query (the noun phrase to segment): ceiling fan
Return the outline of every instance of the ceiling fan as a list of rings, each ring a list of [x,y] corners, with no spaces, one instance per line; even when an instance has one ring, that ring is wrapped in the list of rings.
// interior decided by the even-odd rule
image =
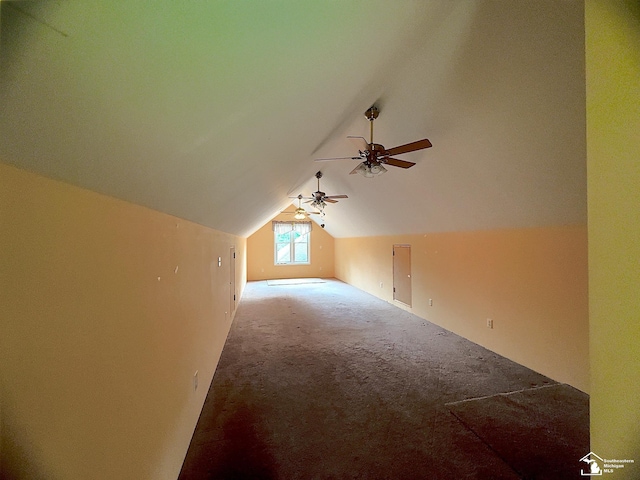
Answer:
[[[317,179],[318,183],[318,190],[315,192],[313,192],[311,197],[303,197],[300,195],[297,197],[289,197],[292,198],[303,198],[307,200],[305,203],[310,203],[314,207],[318,209],[322,212],[327,203],[336,203],[339,201],[335,199],[344,199],[349,197],[346,195],[333,195],[327,196],[324,192],[320,191],[320,179],[323,175],[321,171],[319,171],[314,175]]]
[[[374,105],[365,112],[365,116],[370,122],[370,143],[363,137],[353,136],[346,137],[358,143],[358,155],[349,157],[321,158],[314,161],[329,161],[345,159],[361,160],[361,162],[350,174],[359,173],[366,177],[372,177],[386,172],[388,170],[382,165],[389,165],[407,169],[416,163],[390,157],[397,155],[432,147],[431,142],[427,139],[420,140],[386,150],[384,146],[373,142],[373,121],[379,116],[379,109]]]
[[[322,212],[309,212],[304,209],[301,205],[301,200],[304,198],[301,194],[296,197],[288,197],[291,198],[298,198],[298,207],[293,211],[281,211],[281,213],[288,214],[294,214],[294,218],[298,220],[302,220],[306,218],[306,215],[311,214],[319,214]]]

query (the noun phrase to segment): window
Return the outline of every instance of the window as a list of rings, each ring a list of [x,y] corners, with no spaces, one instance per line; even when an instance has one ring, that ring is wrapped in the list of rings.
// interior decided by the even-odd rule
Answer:
[[[274,263],[283,265],[310,264],[310,255],[309,244],[311,228],[311,222],[279,222],[273,221],[275,251],[274,258]]]

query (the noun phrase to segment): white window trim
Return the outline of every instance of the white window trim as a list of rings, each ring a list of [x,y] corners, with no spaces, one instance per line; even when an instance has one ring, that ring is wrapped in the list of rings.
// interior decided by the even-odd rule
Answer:
[[[310,221],[304,222],[284,222],[272,221],[272,228],[274,232],[273,242],[274,248],[274,266],[286,266],[309,265],[311,264],[311,236],[312,226]],[[278,233],[287,233],[287,228],[289,228],[288,232],[298,229],[308,230],[303,234],[307,236],[307,262],[296,262],[292,261],[288,262],[278,262],[277,257],[278,251],[276,238]],[[291,249],[290,254],[291,259],[295,258],[294,242],[290,239],[289,244]]]

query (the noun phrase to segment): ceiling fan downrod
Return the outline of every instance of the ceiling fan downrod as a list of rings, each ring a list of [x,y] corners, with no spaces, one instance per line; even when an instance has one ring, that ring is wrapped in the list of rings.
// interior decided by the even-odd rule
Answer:
[[[378,117],[379,113],[379,112],[378,108],[374,105],[368,109],[365,113],[365,117],[370,121],[370,145],[373,145],[373,121]]]

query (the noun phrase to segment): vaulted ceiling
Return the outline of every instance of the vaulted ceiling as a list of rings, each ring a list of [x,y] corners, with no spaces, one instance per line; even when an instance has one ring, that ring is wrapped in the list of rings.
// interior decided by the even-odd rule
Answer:
[[[584,35],[584,6],[578,0],[417,0],[271,1],[243,0],[138,2],[69,0],[41,2],[1,2],[0,161],[241,236],[247,236],[292,202],[288,197],[316,191],[315,172],[322,170],[321,188],[328,194],[347,194],[349,198],[327,207],[326,230],[336,237],[344,237],[586,223],[586,173]],[[429,137],[433,148],[397,156],[417,163],[408,170],[388,166],[387,174],[371,179],[349,174],[358,161],[314,162],[315,158],[357,154],[346,135],[370,136],[364,112],[375,103],[381,111],[374,125],[374,139],[388,148]]]

